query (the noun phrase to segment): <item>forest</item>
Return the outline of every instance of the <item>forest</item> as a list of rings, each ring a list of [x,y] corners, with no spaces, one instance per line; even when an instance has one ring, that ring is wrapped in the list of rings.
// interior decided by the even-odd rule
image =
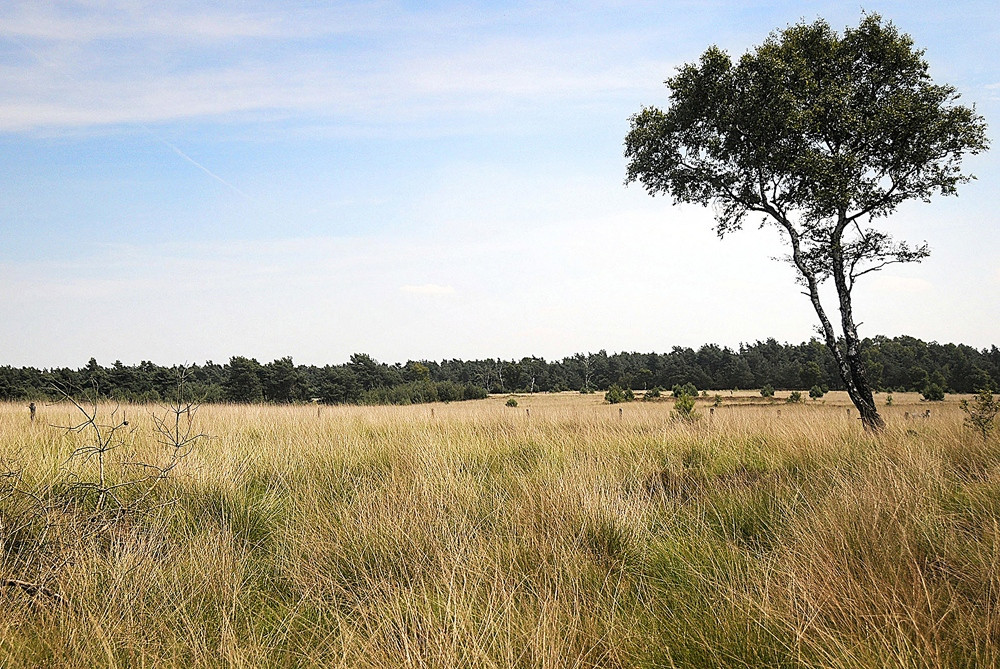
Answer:
[[[638,391],[691,383],[701,391],[759,388],[769,385],[777,389],[844,388],[832,356],[818,339],[795,345],[767,339],[733,349],[708,343],[697,349],[676,346],[666,353],[578,353],[555,362],[541,358],[422,361],[388,364],[363,353],[354,354],[346,364],[297,365],[288,356],[263,364],[252,358],[233,356],[225,365],[209,361],[202,364],[163,366],[147,361],[128,366],[118,361],[106,367],[93,358],[80,369],[0,366],[0,400],[49,400],[69,394],[95,393],[107,399],[139,402],[158,401],[172,397],[183,371],[186,389],[205,402],[257,403],[404,404],[484,398],[489,393],[526,393],[572,391],[604,391],[613,384]],[[870,383],[881,392],[923,391],[933,386],[949,393],[967,393],[1000,387],[1000,348],[978,349],[962,344],[927,342],[909,336],[875,337],[863,341],[863,354]]]

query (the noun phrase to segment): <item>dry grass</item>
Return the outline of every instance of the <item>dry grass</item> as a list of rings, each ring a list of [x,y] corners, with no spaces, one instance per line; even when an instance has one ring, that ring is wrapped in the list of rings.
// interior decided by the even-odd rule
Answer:
[[[607,406],[595,395],[520,396],[518,408],[504,407],[505,397],[448,405],[397,407],[203,407],[196,420],[212,436],[176,469],[176,479],[157,491],[157,501],[177,501],[137,517],[113,520],[95,534],[80,526],[90,517],[69,505],[25,524],[38,503],[23,495],[0,496],[0,578],[43,583],[66,598],[68,606],[11,586],[0,591],[0,666],[635,667],[988,667],[1000,663],[1000,449],[964,429],[956,400],[933,405],[930,419],[902,420],[928,406],[900,393],[885,411],[890,428],[878,439],[863,433],[844,396],[832,392],[822,403],[752,405],[726,393],[713,416],[702,399],[695,424],[670,420],[670,401]],[[21,472],[19,487],[56,500],[69,472],[93,478],[93,464],[65,460],[82,438],[47,426],[73,420],[66,406],[39,407],[39,424],[29,426],[25,407],[0,404],[0,470]],[[112,454],[112,468],[120,460],[153,462],[160,457],[147,407],[129,408],[135,443]]]

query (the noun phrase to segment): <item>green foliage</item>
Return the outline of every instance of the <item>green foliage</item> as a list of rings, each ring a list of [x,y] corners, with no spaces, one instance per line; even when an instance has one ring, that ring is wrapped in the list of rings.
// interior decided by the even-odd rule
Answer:
[[[643,400],[646,401],[650,401],[655,399],[659,399],[662,395],[662,390],[659,386],[655,386],[644,393]]]
[[[466,400],[485,399],[488,395],[487,391],[480,386],[472,384],[467,384],[461,387],[462,391],[460,400]],[[458,385],[450,382],[438,382],[439,386],[443,383],[454,385]]]
[[[787,399],[787,403],[799,403],[802,401],[802,397],[801,392],[797,391],[792,391]]]
[[[886,406],[892,406],[893,404],[893,398],[892,394],[889,394],[886,399]]]
[[[719,234],[740,228],[747,216],[774,206],[781,212],[797,211],[817,247],[804,261],[825,272],[829,265],[832,236],[819,233],[836,230],[836,211],[862,211],[874,218],[887,216],[908,199],[926,200],[933,192],[949,195],[971,178],[960,171],[962,156],[983,152],[988,146],[985,121],[974,109],[956,104],[958,97],[955,87],[931,83],[922,50],[914,48],[912,39],[876,14],[867,14],[858,26],[839,35],[823,20],[793,25],[775,34],[734,63],[726,52],[713,45],[696,64],[686,64],[667,82],[672,106],[665,111],[649,107],[632,117],[626,141],[627,181],[641,181],[650,193],[667,193],[680,202],[714,206]],[[927,255],[926,247],[895,246],[886,234],[866,230],[861,237],[867,243],[845,247],[849,259],[912,261]],[[771,192],[760,188],[760,182],[777,184]]]
[[[264,390],[261,378],[263,371],[260,365],[256,359],[250,359],[240,356],[235,356],[230,359],[229,366],[229,374],[224,386],[226,401],[240,403],[258,403],[264,400]]]
[[[980,433],[984,442],[987,443],[990,433],[996,428],[995,419],[1000,409],[1000,400],[994,399],[992,392],[988,389],[984,389],[979,392],[971,403],[967,400],[963,399],[960,404],[961,410],[967,414],[964,420],[966,426]]]
[[[417,381],[385,387],[380,387],[361,393],[358,399],[359,404],[379,405],[377,404],[405,405],[438,402],[447,402],[477,399],[484,399],[487,395],[485,389],[474,385],[463,385],[448,381],[435,382],[429,381]]]
[[[612,384],[605,395],[605,401],[611,404],[621,403],[631,401],[634,399],[634,395],[630,389],[627,393],[618,384]]]
[[[695,410],[695,397],[686,393],[682,393],[676,400],[674,404],[674,409],[678,417],[684,420],[692,420],[696,417]]]
[[[415,381],[426,381],[431,379],[430,371],[427,366],[420,362],[409,361],[407,364],[405,369],[406,371],[405,375]]]
[[[700,394],[697,388],[692,382],[688,382],[683,385],[675,384],[672,389],[672,395],[676,398],[685,395],[692,397],[696,397]]]
[[[515,408],[518,406],[518,402],[516,398],[512,397],[509,397],[506,402],[505,405],[508,407]]]
[[[716,407],[721,407],[722,405],[722,397],[718,394],[716,394],[714,398],[713,406]]]
[[[809,391],[809,396],[814,400],[822,398],[825,394],[825,391],[818,385],[813,385]]]
[[[188,386],[194,399],[208,403],[259,397],[254,389],[260,381],[265,402],[286,404],[317,400],[331,405],[378,401],[388,388],[417,382],[450,383],[464,390],[449,395],[437,385],[441,402],[485,396],[484,361],[447,360],[440,362],[425,361],[391,365],[355,355],[353,363],[319,366],[294,364],[289,356],[264,364],[238,357],[234,365],[209,362],[190,365]],[[834,360],[824,346],[816,340],[793,345],[770,339],[742,345],[737,352],[707,344],[698,349],[676,347],[668,353],[652,354],[621,353],[591,360],[591,386],[606,390],[612,378],[636,379],[645,376],[641,370],[656,370],[649,385],[668,395],[672,386],[688,380],[712,394],[712,389],[759,388],[765,381],[781,388],[797,388],[807,361],[817,360],[838,391],[843,389],[836,376]],[[961,344],[941,344],[904,336],[892,338],[878,336],[862,343],[868,371],[885,391],[918,392],[934,381],[948,392],[969,394],[987,387],[995,393],[1000,381],[1000,349],[977,349]],[[117,361],[103,368],[96,360],[76,370],[65,368],[41,369],[0,365],[0,400],[29,402],[57,399],[53,387],[92,389],[87,379],[100,383],[96,391],[103,400],[144,403],[171,400],[178,367],[162,366],[146,361],[130,366]],[[524,361],[504,368],[505,386],[529,392],[579,391],[585,381],[577,356],[555,361],[531,359],[532,378],[525,375]],[[396,394],[396,402],[406,395],[416,402],[421,386],[413,386]],[[826,392],[825,382],[818,384]]]
[[[816,360],[810,360],[801,367],[800,375],[801,383],[806,387],[810,387],[818,385],[825,376],[825,372]]]
[[[930,383],[921,391],[924,401],[943,401],[945,397],[944,389],[936,383]]]
[[[771,384],[765,384],[760,391],[761,396],[766,398],[770,398],[774,396],[775,390]]]

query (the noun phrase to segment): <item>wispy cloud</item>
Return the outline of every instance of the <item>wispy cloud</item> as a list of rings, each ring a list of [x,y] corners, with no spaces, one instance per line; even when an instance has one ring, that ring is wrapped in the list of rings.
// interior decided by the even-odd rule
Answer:
[[[8,60],[0,66],[0,131],[13,132],[49,127],[78,127],[263,113],[277,119],[322,120],[344,124],[397,124],[474,114],[502,118],[514,111],[535,110],[568,103],[588,106],[659,80],[669,68],[660,62],[615,59],[611,55],[630,43],[629,35],[550,35],[527,37],[500,34],[484,19],[456,10],[444,15],[429,10],[409,13],[390,3],[355,3],[336,8],[277,11],[265,5],[251,11],[222,7],[181,6],[119,1],[106,3],[17,3],[0,13],[0,41],[9,40]]]

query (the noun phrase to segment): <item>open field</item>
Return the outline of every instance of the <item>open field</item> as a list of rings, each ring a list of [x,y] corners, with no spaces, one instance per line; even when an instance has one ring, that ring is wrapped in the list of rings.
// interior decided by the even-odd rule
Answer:
[[[42,406],[33,426],[23,405],[0,404],[0,473],[13,473],[0,481],[0,578],[46,586],[49,594],[9,585],[0,590],[0,667],[72,666],[621,667],[987,667],[1000,664],[1000,446],[965,430],[956,398],[927,405],[912,393],[876,398],[890,427],[878,438],[864,433],[844,393],[831,393],[819,403],[755,405],[760,395],[726,393],[712,416],[709,398],[699,400],[695,423],[671,420],[672,401],[605,405],[600,394],[518,395],[518,408],[505,407],[506,395],[473,402],[402,407],[204,406],[192,423],[213,438],[203,441],[140,503],[143,486],[124,487],[139,513],[115,514],[71,493],[70,476],[97,481],[97,460],[66,459],[89,437],[50,427],[80,422],[67,405]],[[161,463],[167,454],[155,440],[150,407],[126,407],[130,433],[125,445],[107,455],[108,484],[140,476],[143,468],[121,463]],[[930,419],[903,420],[930,407]]]

